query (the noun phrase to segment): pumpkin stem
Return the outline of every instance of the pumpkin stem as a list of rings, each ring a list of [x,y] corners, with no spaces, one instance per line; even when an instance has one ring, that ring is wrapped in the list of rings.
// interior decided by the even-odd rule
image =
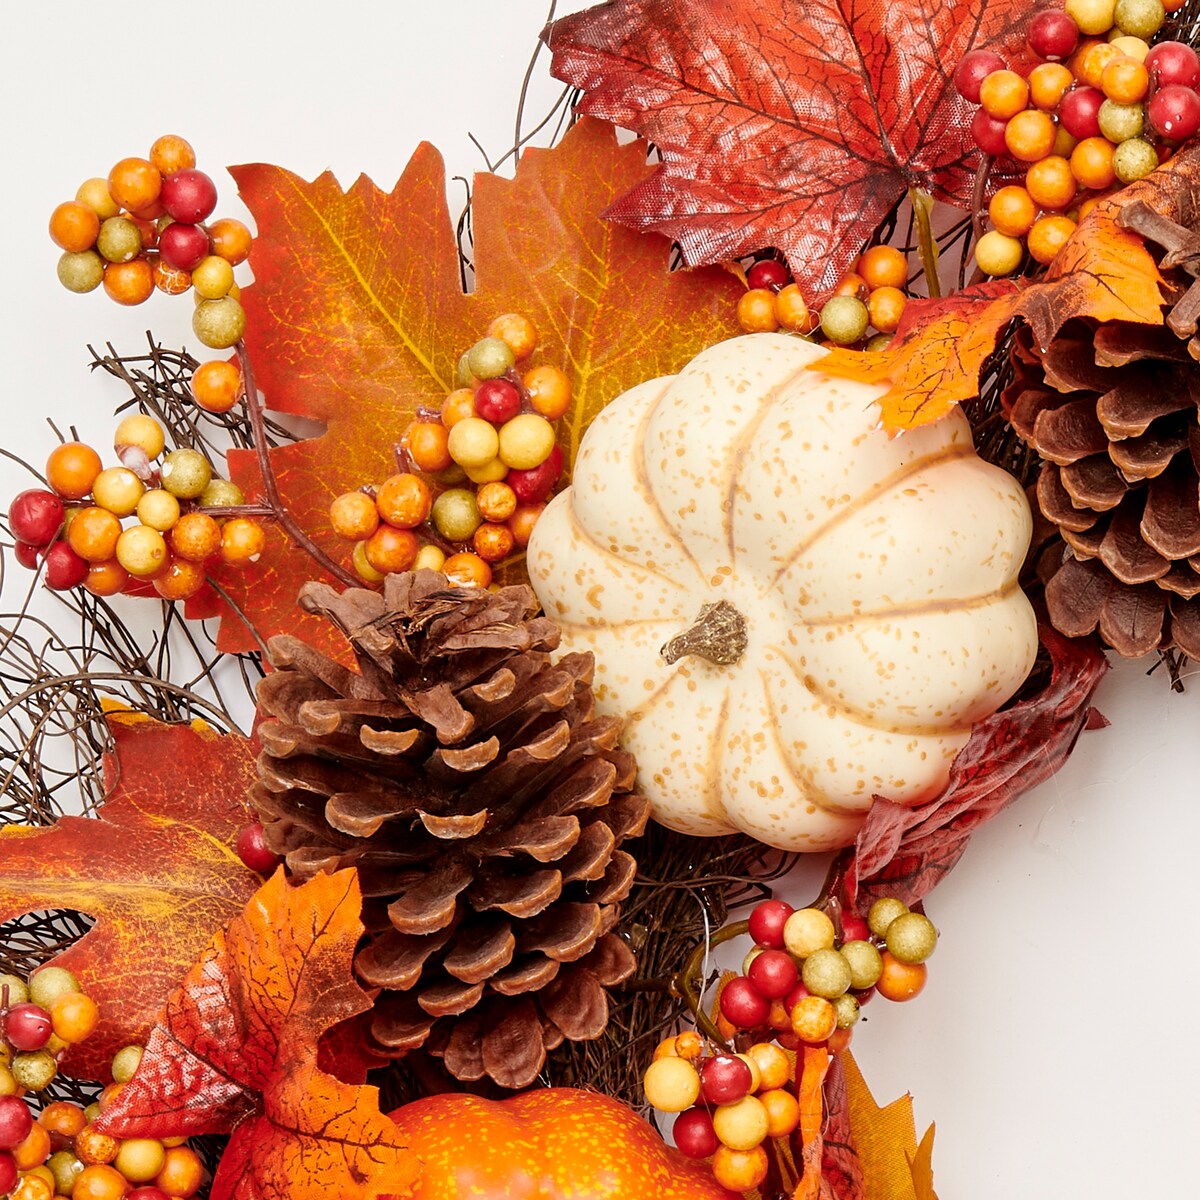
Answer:
[[[669,665],[688,655],[697,655],[716,665],[732,665],[738,662],[744,653],[748,642],[746,621],[742,614],[728,601],[722,600],[712,604],[703,605],[693,625],[664,644],[659,652]]]

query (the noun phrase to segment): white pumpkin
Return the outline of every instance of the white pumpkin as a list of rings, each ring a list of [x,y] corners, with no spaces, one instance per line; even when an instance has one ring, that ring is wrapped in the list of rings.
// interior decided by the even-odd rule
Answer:
[[[678,374],[635,386],[600,413],[583,440],[571,486],[540,517],[527,552],[530,577],[544,611],[564,628],[561,651],[594,650],[599,707],[626,718],[623,744],[634,753],[657,820],[687,834],[718,835],[740,830],[781,849],[819,851],[850,844],[876,794],[913,805],[938,793],[973,724],[1011,697],[1031,669],[1038,642],[1034,614],[1016,579],[1032,533],[1028,504],[1015,479],[975,456],[968,424],[960,412],[892,440],[878,428],[880,388],[807,369],[826,352],[799,338],[758,334],[723,342],[702,353]],[[674,663],[661,651],[719,601],[742,629],[745,646],[716,663],[675,643]]]

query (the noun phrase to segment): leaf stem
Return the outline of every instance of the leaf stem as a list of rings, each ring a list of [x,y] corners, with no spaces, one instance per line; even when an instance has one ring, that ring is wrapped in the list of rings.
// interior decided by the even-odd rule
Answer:
[[[263,413],[263,404],[257,392],[250,358],[244,341],[238,340],[236,347],[246,397],[247,411],[251,427],[255,452],[263,482],[267,505],[286,534],[326,571],[346,587],[359,587],[362,583],[326,554],[309,536],[291,515],[284,504],[269,455]]]
[[[939,298],[941,294],[940,282],[938,274],[938,248],[932,230],[931,214],[933,201],[929,191],[914,186],[909,188],[909,197],[917,228],[919,257],[925,274],[927,290],[930,298]]]

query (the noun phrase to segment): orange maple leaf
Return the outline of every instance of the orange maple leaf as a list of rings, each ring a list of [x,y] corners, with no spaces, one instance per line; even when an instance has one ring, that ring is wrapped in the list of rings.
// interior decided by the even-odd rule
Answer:
[[[270,452],[286,504],[303,528],[333,559],[350,567],[350,547],[329,529],[328,506],[338,494],[382,480],[396,470],[394,448],[419,406],[439,407],[454,385],[456,362],[500,312],[521,311],[535,321],[541,338],[535,361],[560,365],[571,378],[574,400],[558,435],[569,464],[590,421],[611,400],[638,381],[676,371],[702,348],[736,332],[735,309],[742,290],[733,275],[718,268],[671,273],[667,238],[638,235],[600,219],[601,210],[649,173],[644,142],[619,145],[610,127],[584,119],[554,149],[526,151],[511,182],[489,175],[477,176],[473,204],[475,293],[462,292],[456,237],[446,202],[443,162],[431,146],[421,146],[390,195],[362,177],[346,192],[327,174],[310,183],[272,165],[239,166],[232,171],[259,228],[251,260],[256,282],[242,294],[248,318],[246,339],[268,408],[325,422],[326,433]],[[219,570],[216,576],[263,639],[286,629],[337,655],[345,649],[327,623],[298,612],[294,603],[302,583],[321,574],[317,564],[278,533],[252,570]],[[253,500],[261,496],[261,479],[252,453],[232,452],[230,473]],[[226,613],[217,644],[226,651],[254,645],[242,621]],[[500,575],[508,583],[521,579],[520,563]]]
[[[121,1137],[158,1137],[233,1131],[212,1188],[213,1200],[297,1200],[302,1197],[408,1195],[421,1169],[391,1122],[379,1109],[377,1088],[345,1084],[318,1068],[318,1043],[322,1033],[370,1007],[369,998],[353,980],[351,960],[363,931],[358,877],[353,869],[317,877],[301,887],[289,887],[281,869],[210,944],[177,988],[151,1035],[137,1073],[97,1121],[98,1128]]]
[[[73,1050],[68,1061],[72,1074],[105,1079],[113,1055],[121,1046],[142,1041],[173,987],[216,930],[238,913],[262,880],[243,865],[232,847],[238,833],[253,817],[247,794],[256,777],[251,743],[237,734],[222,735],[201,723],[167,725],[138,715],[117,713],[107,717],[115,748],[105,759],[106,798],[95,818],[66,816],[47,828],[8,826],[0,831],[0,921],[43,909],[73,909],[98,918],[95,927],[53,962],[72,971],[101,1008],[101,1023],[93,1036]]]

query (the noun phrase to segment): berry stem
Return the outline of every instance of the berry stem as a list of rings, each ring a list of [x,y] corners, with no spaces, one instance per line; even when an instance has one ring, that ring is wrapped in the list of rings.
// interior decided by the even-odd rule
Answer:
[[[930,298],[939,298],[941,294],[940,282],[938,272],[938,248],[933,232],[931,218],[933,201],[929,192],[922,188],[910,187],[908,193],[918,233],[918,252],[923,268],[926,280],[927,291]]]
[[[983,154],[975,175],[971,204],[971,234],[972,244],[977,243],[984,233],[985,208],[984,203],[988,178],[993,160],[989,155]],[[959,277],[960,290],[964,285],[964,275],[967,258],[964,254]]]
[[[325,570],[345,586],[358,588],[362,582],[326,554],[295,521],[284,505],[269,455],[263,413],[263,403],[257,392],[250,358],[244,341],[240,340],[235,344],[244,386],[255,451],[263,481],[267,505],[288,537],[303,549]]]
[[[705,957],[711,949],[748,932],[749,922],[744,920],[724,926],[708,939],[695,947],[674,979],[675,989],[681,994],[694,1018],[695,1022],[704,1032],[707,1037],[727,1053],[732,1051],[703,1007],[700,974]]]

